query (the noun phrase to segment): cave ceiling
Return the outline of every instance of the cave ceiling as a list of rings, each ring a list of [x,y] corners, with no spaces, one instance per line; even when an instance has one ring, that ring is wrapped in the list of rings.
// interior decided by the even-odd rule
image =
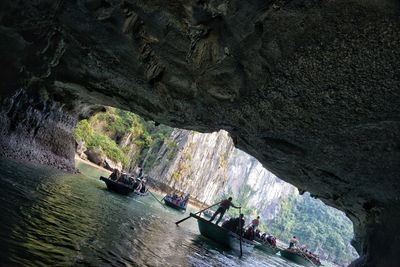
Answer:
[[[8,97],[21,88],[32,91],[44,90],[50,98],[63,104],[67,112],[75,113],[84,105],[108,105],[132,111],[148,119],[171,126],[207,132],[223,129],[229,132],[237,147],[254,156],[276,175],[345,212],[356,225],[374,224],[381,211],[388,207],[398,209],[400,188],[399,181],[400,159],[400,9],[398,1],[316,1],[311,0],[273,1],[212,0],[206,1],[118,0],[54,1],[37,0],[33,1],[4,1],[0,4],[1,89],[2,98]],[[358,247],[359,253],[363,245],[360,240]]]

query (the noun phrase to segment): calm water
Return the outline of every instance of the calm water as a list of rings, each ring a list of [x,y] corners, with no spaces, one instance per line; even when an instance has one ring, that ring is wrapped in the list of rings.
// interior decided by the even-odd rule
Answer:
[[[85,174],[68,175],[47,168],[28,165],[6,160],[0,160],[0,266],[7,266],[175,266],[299,266],[288,262],[277,256],[269,256],[255,250],[253,254],[240,260],[235,255],[217,248],[214,244],[200,236],[195,219],[190,219],[177,226],[173,223],[184,217],[182,213],[163,207],[151,197],[123,196],[107,191],[104,183],[99,180],[100,171],[87,165],[79,164],[78,168]]]

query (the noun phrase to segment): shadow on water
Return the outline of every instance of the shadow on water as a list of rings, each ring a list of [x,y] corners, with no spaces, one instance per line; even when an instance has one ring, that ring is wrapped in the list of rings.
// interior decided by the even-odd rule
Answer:
[[[0,229],[0,266],[156,266],[298,266],[286,262],[279,257],[262,254],[257,251],[241,260],[234,254],[221,248],[209,240],[200,236],[197,227],[197,221],[190,219],[178,226],[173,223],[189,214],[162,207],[153,197],[124,196],[109,192],[102,181],[98,179],[101,173],[93,167],[81,165],[77,167],[85,174],[72,175],[59,172],[51,169],[0,159],[0,204],[1,208]]]

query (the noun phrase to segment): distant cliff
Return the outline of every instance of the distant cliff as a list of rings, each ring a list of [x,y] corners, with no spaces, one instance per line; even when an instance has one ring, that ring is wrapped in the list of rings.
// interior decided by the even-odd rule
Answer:
[[[227,133],[223,132],[208,134],[201,134],[184,130],[175,129],[162,146],[156,155],[155,160],[151,163],[152,167],[148,167],[149,162],[144,163],[146,168],[150,168],[149,176],[181,191],[189,193],[194,197],[202,202],[211,203],[226,185],[229,176],[227,167],[229,158],[234,149],[233,143]]]
[[[201,134],[191,131],[175,129],[158,152],[153,162],[145,162],[149,171],[149,176],[176,189],[190,194],[200,201],[210,204],[214,202],[223,195],[231,194],[238,199],[239,195],[242,200],[246,200],[247,206],[262,211],[263,218],[272,218],[277,212],[277,206],[278,200],[296,191],[295,187],[279,179],[265,168],[253,157],[235,148],[233,143],[227,132],[223,131],[206,134]]]

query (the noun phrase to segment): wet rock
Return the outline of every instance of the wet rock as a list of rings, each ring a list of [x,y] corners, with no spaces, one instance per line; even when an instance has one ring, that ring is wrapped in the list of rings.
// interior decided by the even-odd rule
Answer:
[[[121,171],[122,169],[122,164],[120,162],[116,163],[111,160],[110,159],[106,157],[104,160],[103,165],[104,163],[104,168],[109,170],[112,171],[115,169],[117,169]]]
[[[104,164],[106,157],[101,149],[97,148],[93,148],[95,149],[89,149],[85,151],[86,156],[87,154],[87,159],[92,162],[100,166],[104,166]]]
[[[83,159],[87,159],[87,157],[85,153],[84,153],[87,149],[87,148],[84,141],[76,141],[76,152],[80,158],[81,157]]]

